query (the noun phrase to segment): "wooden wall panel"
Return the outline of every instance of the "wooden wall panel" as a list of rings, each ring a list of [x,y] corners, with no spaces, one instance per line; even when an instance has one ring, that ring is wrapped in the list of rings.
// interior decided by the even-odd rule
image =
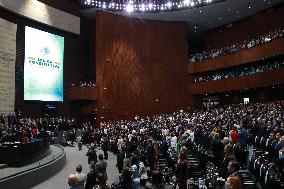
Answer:
[[[97,100],[97,91],[96,87],[71,87],[66,90],[66,95],[68,100],[93,100],[91,101]]]
[[[230,54],[225,56],[221,56],[216,58],[207,60],[197,63],[192,64],[188,64],[187,69],[188,73],[195,73],[213,70],[239,65],[258,60],[263,59],[277,55],[282,54],[284,54],[284,38],[280,38],[280,39],[274,41],[270,43],[253,48],[238,52],[239,53]]]
[[[96,76],[98,95],[98,112],[105,120],[110,119],[122,119],[133,118],[134,114],[145,115],[149,115],[162,112],[171,112],[175,110],[179,107],[184,107],[188,105],[190,101],[187,90],[188,80],[188,75],[186,71],[187,61],[187,31],[186,24],[181,22],[172,22],[150,21],[133,18],[124,17],[100,11],[97,11],[96,20]]]
[[[71,83],[92,79],[88,68],[90,67],[91,47],[90,39],[91,27],[91,22],[83,17],[81,19],[81,35],[76,35],[53,28],[44,25],[30,20],[28,19],[9,12],[3,9],[0,9],[0,17],[16,24],[17,24],[17,32],[16,55],[16,80],[15,109],[16,111],[21,110],[22,114],[26,115],[39,116],[44,115],[43,106],[46,104],[51,104],[50,102],[28,101],[23,100],[24,81],[23,68],[25,48],[25,31],[24,33],[25,26],[28,26],[52,33],[58,35],[63,36],[65,41],[64,64],[64,91],[71,86]],[[64,96],[64,103],[55,103],[56,105],[58,114],[71,115],[69,114],[77,115],[80,106],[70,101]],[[64,4],[68,1],[55,0],[51,1],[43,0],[41,1],[60,10],[62,9],[75,14],[77,9],[70,8],[68,4]]]
[[[188,86],[189,90],[192,95],[200,94],[204,94],[209,93],[207,94],[217,93],[236,90],[253,88],[258,87],[267,87],[265,86],[284,84],[284,68],[281,68],[276,70],[258,74],[253,76],[245,76],[236,78],[232,78],[215,81],[205,82],[196,83],[189,85]]]
[[[205,37],[205,46],[212,48],[218,48],[230,45],[235,43],[240,42],[252,37],[258,36],[261,34],[265,34],[269,31],[280,27],[284,27],[284,6],[282,6],[269,10],[271,11],[263,11],[255,15],[236,22],[232,24],[232,27],[223,26],[213,30],[206,32]]]

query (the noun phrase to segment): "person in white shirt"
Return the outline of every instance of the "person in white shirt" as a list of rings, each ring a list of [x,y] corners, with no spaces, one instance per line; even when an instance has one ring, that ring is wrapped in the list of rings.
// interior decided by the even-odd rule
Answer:
[[[75,174],[77,178],[78,181],[77,182],[81,184],[83,187],[84,185],[84,184],[87,178],[86,174],[82,173],[82,165],[78,165],[76,168],[76,170]]]
[[[177,150],[177,139],[176,135],[173,134],[172,138],[171,139],[171,146],[176,152]]]
[[[118,150],[121,151],[122,149],[122,145],[123,147],[124,142],[121,136],[119,136],[117,143]]]

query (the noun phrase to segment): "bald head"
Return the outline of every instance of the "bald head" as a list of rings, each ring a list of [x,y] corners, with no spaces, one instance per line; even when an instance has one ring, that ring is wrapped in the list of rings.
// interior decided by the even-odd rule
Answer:
[[[71,174],[68,176],[68,183],[71,187],[72,186],[76,184],[78,180],[76,176],[77,175]]]

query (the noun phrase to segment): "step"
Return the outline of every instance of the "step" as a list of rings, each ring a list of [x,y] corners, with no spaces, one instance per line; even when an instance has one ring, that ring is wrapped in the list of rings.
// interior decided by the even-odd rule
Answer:
[[[8,167],[8,165],[6,164],[0,164],[0,169],[4,169]]]

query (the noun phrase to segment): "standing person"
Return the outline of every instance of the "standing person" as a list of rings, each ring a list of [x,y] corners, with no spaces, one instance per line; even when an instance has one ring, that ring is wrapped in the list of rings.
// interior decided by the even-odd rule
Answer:
[[[188,166],[187,155],[184,153],[180,153],[179,157],[179,161],[177,166],[176,173],[177,183],[180,189],[187,189],[188,170]]]
[[[106,138],[103,138],[102,141],[101,148],[104,153],[104,159],[107,160],[108,158],[108,151],[107,153],[108,149],[108,143]]]
[[[223,188],[228,189],[242,189],[242,184],[240,178],[237,176],[229,176],[227,179],[226,183],[225,181],[225,187]]]
[[[147,155],[147,159],[148,165],[150,168],[152,172],[154,170],[154,166],[155,160],[154,162],[155,156],[154,158],[155,154],[154,151],[154,147],[153,143],[151,139],[148,140],[147,153],[146,151]]]
[[[98,158],[98,162],[96,164],[95,168],[98,173],[101,174],[102,177],[106,182],[108,178],[107,175],[106,170],[107,164],[108,163],[103,160],[104,159],[102,154],[99,154]]]
[[[91,169],[89,173],[87,175],[85,189],[93,189],[93,188],[97,183],[97,178],[96,180],[98,173],[97,169],[96,171],[95,169],[96,165],[95,167],[96,163],[93,161],[91,161],[90,164],[90,169]]]
[[[123,169],[123,161],[125,156],[125,152],[121,149],[120,148],[119,153],[117,156],[117,164],[116,165],[120,174],[122,173]]]
[[[231,132],[230,130],[230,135],[232,143],[235,144],[237,143],[238,139],[237,125],[235,123],[234,126],[233,125]]]
[[[67,145],[67,137],[65,133],[63,133],[62,138],[62,145],[65,146]]]
[[[132,165],[131,169],[132,173],[132,189],[139,189],[140,187],[140,182],[139,171],[137,165]]]
[[[117,141],[117,147],[119,151],[122,150],[122,147],[124,143],[122,138],[120,135]]]
[[[96,151],[94,146],[92,146],[92,148],[91,146],[86,154],[87,157],[88,155],[88,163],[89,165],[91,161],[95,162],[96,164],[97,160],[97,156]]]
[[[82,149],[82,138],[80,137],[78,137],[78,145],[77,143],[78,147],[78,150],[81,151]]]
[[[158,171],[153,171],[152,176],[152,189],[164,189],[164,182],[162,173],[161,173]]]
[[[254,137],[252,132],[249,128],[248,133],[247,146],[248,156],[247,160],[247,164],[248,166],[250,162],[253,154],[253,149]]]
[[[177,136],[174,134],[172,134],[171,141],[171,146],[177,153]]]
[[[139,165],[139,172],[140,182],[140,186],[144,188],[146,187],[147,179],[148,179],[147,172],[146,168],[143,162],[140,162]]]
[[[78,184],[82,184],[80,185],[84,186],[84,184],[87,178],[86,174],[82,173],[82,165],[78,165],[76,168],[76,170],[75,174],[77,178],[78,182]]]
[[[77,180],[78,182],[76,175],[72,174],[70,175],[69,175],[67,180],[68,182],[69,187],[70,185],[70,189],[85,189],[82,185],[78,184]]]
[[[243,127],[243,123],[242,125],[241,123],[238,131],[238,143],[239,141],[240,145],[245,146],[247,145],[247,141],[248,137],[247,130]]]
[[[70,132],[69,136],[71,141],[71,146],[75,145],[74,144],[74,142],[76,138],[76,130],[74,127]]]

